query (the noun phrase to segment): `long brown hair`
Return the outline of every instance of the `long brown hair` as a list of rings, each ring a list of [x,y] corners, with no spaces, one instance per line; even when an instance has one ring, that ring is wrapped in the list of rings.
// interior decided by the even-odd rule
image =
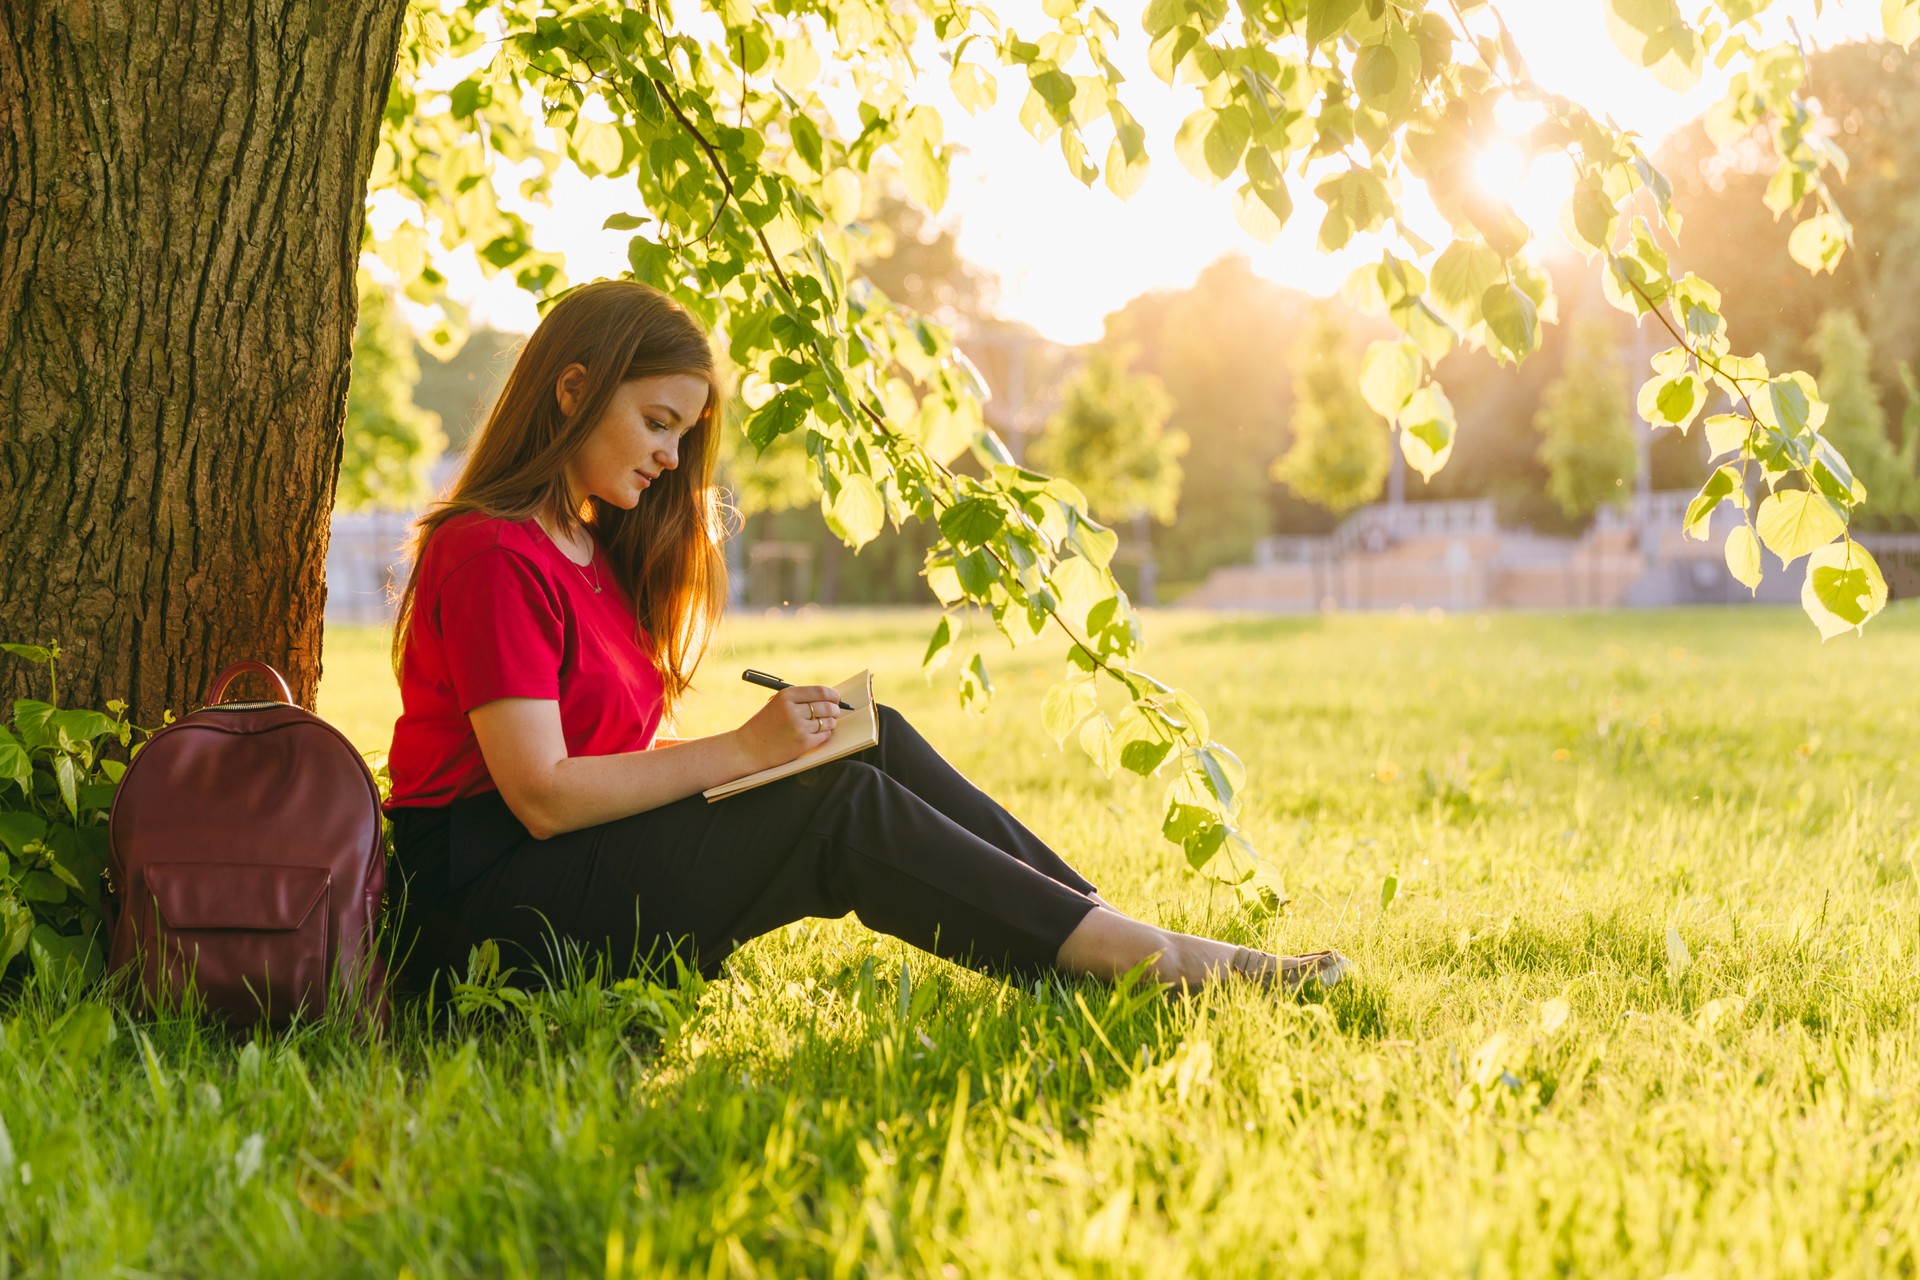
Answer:
[[[712,482],[726,391],[708,337],[697,320],[658,289],[637,281],[607,280],[579,286],[558,299],[526,341],[448,497],[432,505],[415,523],[409,546],[413,567],[400,600],[391,655],[397,675],[411,622],[422,554],[435,528],[466,511],[517,521],[544,513],[566,532],[583,527],[605,551],[614,575],[635,603],[636,621],[653,637],[653,655],[665,687],[664,717],[670,717],[714,635],[727,595],[723,516],[728,507]],[[563,467],[578,453],[619,385],[638,378],[685,373],[709,382],[707,405],[680,444],[677,466],[662,472],[631,511],[589,497],[586,509],[570,509]],[[561,413],[555,391],[560,374],[574,362],[587,369],[587,388],[571,416]]]

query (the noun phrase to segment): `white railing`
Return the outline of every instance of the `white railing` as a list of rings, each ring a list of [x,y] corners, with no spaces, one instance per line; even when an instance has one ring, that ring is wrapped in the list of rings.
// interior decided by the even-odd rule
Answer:
[[[1667,490],[1641,495],[1635,494],[1629,503],[1624,507],[1603,506],[1596,511],[1594,527],[1602,531],[1643,530],[1650,528],[1659,531],[1682,529],[1687,509],[1697,494],[1689,490]]]
[[[1264,537],[1255,544],[1254,559],[1257,565],[1311,562],[1330,558],[1361,548],[1377,550],[1411,538],[1488,535],[1498,532],[1494,504],[1486,499],[1392,504],[1371,504],[1355,510],[1330,534],[1318,537],[1280,536]]]
[[[330,622],[371,623],[390,621],[394,609],[387,599],[390,580],[396,590],[404,585],[409,566],[401,550],[417,513],[409,511],[334,512],[326,569],[327,579],[326,619]]]

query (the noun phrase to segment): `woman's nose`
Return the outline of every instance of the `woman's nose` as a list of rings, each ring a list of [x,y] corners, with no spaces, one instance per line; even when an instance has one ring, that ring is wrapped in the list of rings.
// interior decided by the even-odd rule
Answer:
[[[656,451],[660,459],[661,466],[666,469],[677,467],[679,441],[677,436],[670,438],[668,444]]]

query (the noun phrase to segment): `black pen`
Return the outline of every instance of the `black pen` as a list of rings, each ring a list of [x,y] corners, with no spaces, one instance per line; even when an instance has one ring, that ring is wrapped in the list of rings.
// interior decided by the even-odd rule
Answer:
[[[790,683],[764,672],[753,669],[743,670],[742,679],[752,683],[778,691],[790,687]],[[838,701],[837,705],[842,709],[856,709],[843,701]]]

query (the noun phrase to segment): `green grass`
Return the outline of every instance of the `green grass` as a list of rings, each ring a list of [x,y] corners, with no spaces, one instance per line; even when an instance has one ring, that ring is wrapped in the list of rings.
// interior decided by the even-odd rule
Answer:
[[[1081,866],[1117,904],[1158,922],[1290,950],[1334,944],[1358,961],[1359,977],[1317,1004],[1273,1000],[1241,986],[1185,1000],[1092,982],[1009,987],[923,956],[847,921],[805,923],[745,947],[724,979],[687,994],[576,979],[521,1009],[371,1041],[330,1025],[227,1043],[181,1022],[128,1024],[96,1055],[43,995],[1,1012],[0,1274],[127,1275],[1481,1275],[1914,1275],[1920,1268],[1920,892],[1914,800],[1920,737],[1920,610],[1894,609],[1864,636],[1821,644],[1798,613],[1749,610],[1608,616],[1238,618],[1171,612],[1150,619],[1150,669],[1198,693],[1255,778],[1246,823],[1284,869],[1292,906],[1260,920],[1190,875],[1156,834],[1161,782],[1100,775],[1040,732],[1037,701],[1055,674],[1049,646],[988,647],[998,705],[978,721],[917,674],[929,614],[738,621],[707,665],[685,732],[728,728],[765,696],[736,678],[746,664],[810,682],[874,665],[878,688],[960,766]],[[331,634],[320,706],[368,750],[384,748],[394,704],[379,633]]]

